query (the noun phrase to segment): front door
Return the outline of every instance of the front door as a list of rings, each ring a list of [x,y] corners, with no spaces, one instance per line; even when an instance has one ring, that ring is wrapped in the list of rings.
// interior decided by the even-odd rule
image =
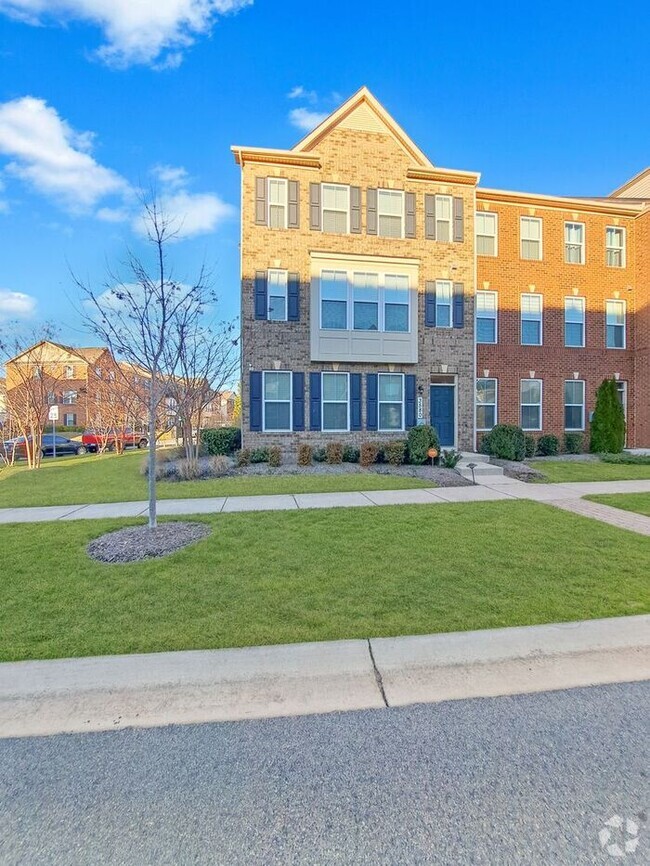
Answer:
[[[431,385],[430,390],[431,424],[437,431],[441,446],[447,448],[454,447],[455,443],[455,385],[451,384]]]

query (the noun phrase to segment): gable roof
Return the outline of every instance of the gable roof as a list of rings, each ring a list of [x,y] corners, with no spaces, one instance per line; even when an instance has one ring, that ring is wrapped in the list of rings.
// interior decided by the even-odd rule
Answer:
[[[650,198],[650,167],[648,167],[638,173],[620,187],[613,191],[609,196],[613,198]]]
[[[295,153],[308,153],[316,149],[319,143],[337,127],[390,135],[416,165],[426,168],[433,168],[433,164],[365,86],[364,86],[319,124],[316,128],[297,143],[291,150]]]

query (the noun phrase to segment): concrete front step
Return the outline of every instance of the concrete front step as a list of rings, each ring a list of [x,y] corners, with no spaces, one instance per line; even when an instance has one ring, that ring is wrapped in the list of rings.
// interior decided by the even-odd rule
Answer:
[[[482,481],[493,481],[504,477],[503,468],[487,462],[484,455],[473,453],[463,453],[463,457],[459,462],[456,468],[460,475],[465,478],[470,480],[475,479],[479,484]],[[469,464],[474,464],[473,474]]]

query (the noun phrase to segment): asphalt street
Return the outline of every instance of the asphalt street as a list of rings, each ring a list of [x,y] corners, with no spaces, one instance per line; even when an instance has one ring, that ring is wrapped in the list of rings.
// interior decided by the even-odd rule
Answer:
[[[293,718],[0,741],[0,863],[32,866],[102,864],[135,866],[341,864],[467,864],[546,866],[650,863],[650,759],[650,682],[520,696],[469,700],[432,705]]]

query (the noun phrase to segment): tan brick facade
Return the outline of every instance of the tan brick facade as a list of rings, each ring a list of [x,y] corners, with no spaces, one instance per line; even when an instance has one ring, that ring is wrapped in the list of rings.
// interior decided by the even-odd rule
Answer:
[[[335,440],[353,443],[387,438],[387,434],[367,429],[366,374],[390,371],[414,375],[425,422],[430,418],[429,385],[439,377],[452,377],[456,385],[456,445],[463,450],[474,449],[475,376],[498,379],[498,422],[520,423],[520,378],[543,379],[542,432],[564,433],[564,381],[578,378],[586,382],[586,420],[594,404],[594,393],[603,378],[614,376],[627,384],[628,445],[650,445],[650,309],[649,305],[650,217],[643,204],[622,199],[572,200],[477,189],[478,174],[435,168],[364,88],[290,152],[233,147],[242,172],[242,422],[244,446],[252,448],[277,444],[290,453],[304,440],[316,445]],[[360,270],[383,257],[417,263],[417,363],[313,360],[311,325],[314,253],[360,257]],[[250,373],[274,370],[305,374],[305,431],[278,433],[251,430]],[[343,434],[309,430],[309,373],[327,370],[362,373],[361,429]],[[360,233],[333,234],[310,228],[310,184],[347,184],[361,189]],[[297,321],[266,321],[255,317],[255,274],[272,268],[299,274],[299,317]],[[368,190],[380,188],[415,194],[415,237],[383,237],[368,233]],[[256,185],[260,178],[285,178],[299,185],[297,227],[274,229],[256,220]],[[434,280],[449,280],[464,286],[464,327],[428,327],[425,318],[425,285]],[[463,199],[463,241],[432,240],[425,230],[425,197],[435,195]],[[474,329],[475,292],[487,290],[498,292],[498,344],[475,344]],[[520,296],[523,291],[543,294],[543,345],[520,345]],[[564,297],[586,297],[586,343],[583,349],[564,347]],[[605,349],[605,301],[611,299],[627,302],[626,349]],[[527,261],[520,258],[520,216],[540,216],[543,222],[543,260]],[[498,213],[498,255],[476,256],[474,212]],[[564,221],[585,224],[585,264],[565,264]],[[606,266],[605,228],[614,225],[626,229],[626,267]]]

